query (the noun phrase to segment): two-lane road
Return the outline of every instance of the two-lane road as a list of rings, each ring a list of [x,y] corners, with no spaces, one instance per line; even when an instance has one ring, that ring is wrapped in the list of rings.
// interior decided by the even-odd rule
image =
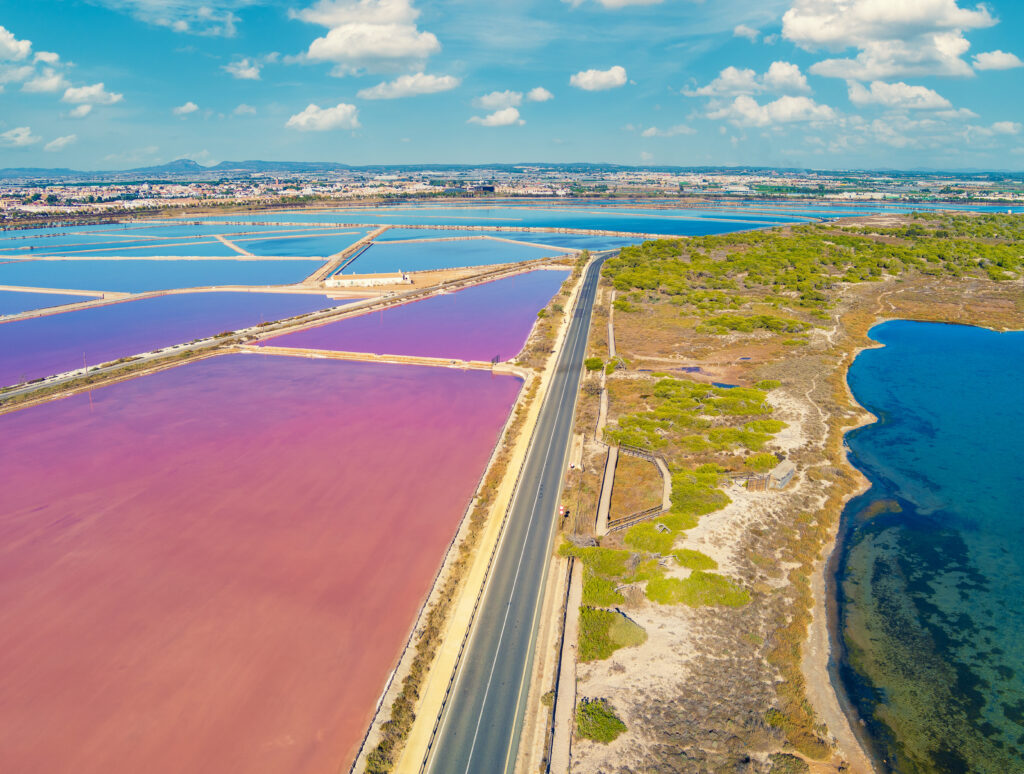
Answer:
[[[589,266],[538,421],[537,428],[513,502],[510,516],[458,675],[427,763],[431,774],[497,774],[514,771],[532,667],[536,632],[553,539],[558,503],[565,472],[573,418],[596,290],[604,255]]]

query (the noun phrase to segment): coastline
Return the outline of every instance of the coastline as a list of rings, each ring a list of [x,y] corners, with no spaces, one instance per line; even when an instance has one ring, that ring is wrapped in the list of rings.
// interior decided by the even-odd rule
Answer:
[[[1018,327],[945,319],[940,315],[923,319],[913,314],[886,316],[876,313],[865,326],[857,325],[846,330],[846,334],[865,341],[847,351],[848,362],[837,368],[847,404],[859,415],[853,424],[842,424],[834,428],[841,443],[840,464],[853,474],[859,485],[841,497],[838,516],[831,543],[825,546],[811,579],[813,602],[812,618],[801,664],[805,678],[807,699],[835,738],[837,750],[851,767],[851,772],[863,771],[867,774],[882,774],[887,770],[867,734],[866,726],[841,685],[836,658],[843,651],[838,608],[837,565],[843,546],[843,514],[849,502],[870,489],[871,481],[853,464],[845,439],[848,433],[877,422],[879,418],[859,404],[849,385],[849,373],[858,356],[866,350],[884,348],[883,344],[869,337],[870,330],[887,322],[900,321],[973,327],[999,333],[1024,331],[1024,326]],[[887,293],[878,298],[879,306]]]
[[[835,572],[842,545],[842,524],[843,512],[850,501],[870,489],[871,481],[851,462],[845,440],[847,433],[879,421],[877,417],[858,403],[849,385],[849,372],[858,356],[867,350],[884,346],[868,338],[868,330],[891,319],[873,316],[866,329],[846,332],[864,338],[865,342],[847,351],[835,373],[844,401],[858,415],[852,423],[830,423],[826,454],[835,439],[839,444],[838,463],[850,473],[856,482],[856,487],[838,497],[836,518],[830,542],[825,545],[815,565],[810,582],[813,603],[809,628],[801,660],[801,669],[804,675],[806,698],[834,738],[838,754],[848,763],[852,774],[880,774],[883,770],[866,736],[862,720],[847,698],[839,682],[836,657],[842,650],[838,613],[838,591]]]

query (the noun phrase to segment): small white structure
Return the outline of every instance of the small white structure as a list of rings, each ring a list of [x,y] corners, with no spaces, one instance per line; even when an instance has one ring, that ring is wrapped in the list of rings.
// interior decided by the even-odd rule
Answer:
[[[769,472],[769,486],[773,489],[783,489],[792,479],[796,472],[796,467],[794,463],[788,460],[779,463],[779,464]]]
[[[411,279],[407,273],[388,273],[384,274],[360,275],[335,275],[325,280],[325,286],[338,288],[347,287],[372,287],[389,285],[412,284]]]

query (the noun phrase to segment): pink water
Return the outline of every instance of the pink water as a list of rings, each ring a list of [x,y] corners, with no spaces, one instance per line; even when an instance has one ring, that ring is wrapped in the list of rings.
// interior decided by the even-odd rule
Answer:
[[[70,312],[0,324],[0,386],[11,385],[162,348],[293,316],[350,303],[355,299],[338,300],[321,295],[233,292],[210,292],[206,293],[176,294],[126,301]]]
[[[537,314],[558,291],[568,272],[539,270],[384,310],[269,339],[264,343],[275,346],[449,358],[484,361],[497,357],[501,360],[511,359],[521,350],[537,318]]]
[[[0,417],[0,771],[49,774],[335,772],[348,767],[395,660],[519,389],[520,380],[483,372],[229,354]]]

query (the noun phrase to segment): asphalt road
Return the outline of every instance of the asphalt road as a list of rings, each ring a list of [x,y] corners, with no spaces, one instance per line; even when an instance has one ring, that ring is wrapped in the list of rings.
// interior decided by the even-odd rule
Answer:
[[[476,620],[428,762],[431,774],[496,774],[514,771],[532,667],[537,626],[571,435],[573,417],[602,257],[589,266],[537,425],[506,528]]]

